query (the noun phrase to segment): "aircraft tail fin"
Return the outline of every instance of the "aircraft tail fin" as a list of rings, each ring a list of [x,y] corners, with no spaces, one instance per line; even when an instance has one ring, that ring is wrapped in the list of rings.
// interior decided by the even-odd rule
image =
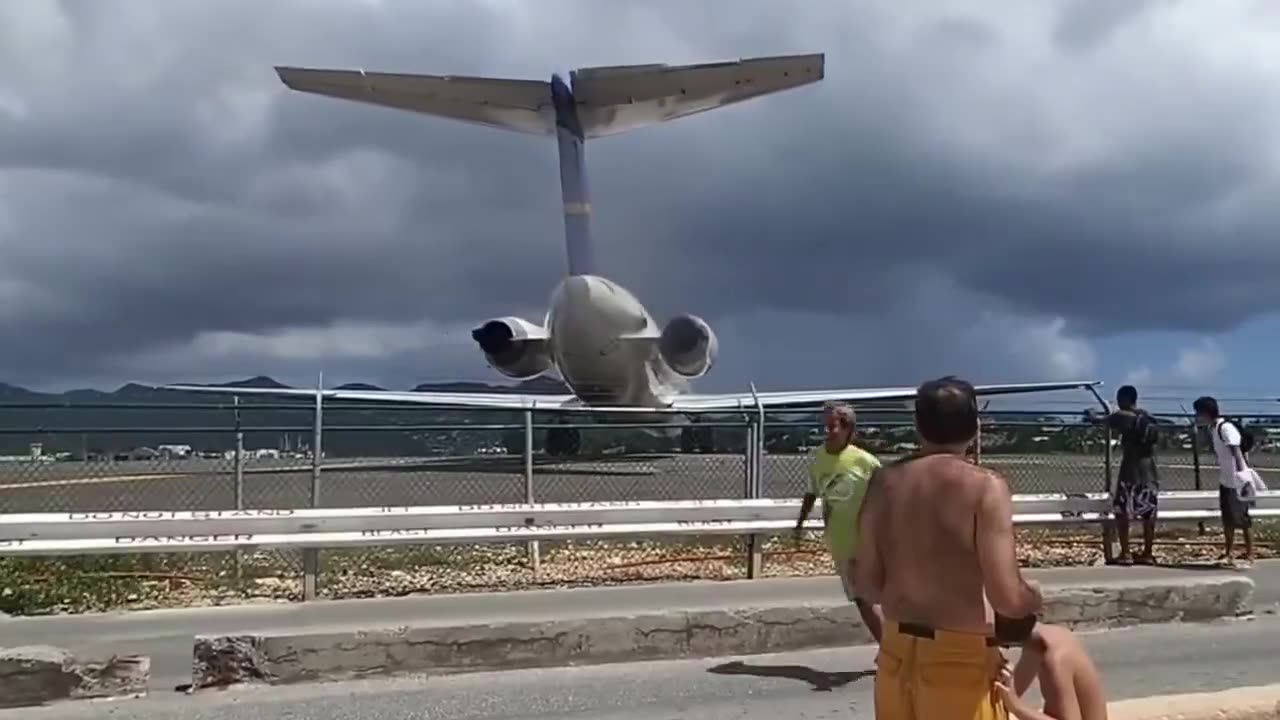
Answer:
[[[284,84],[293,90],[433,115],[478,125],[536,135],[555,135],[558,142],[568,271],[570,275],[594,274],[595,260],[590,228],[591,207],[585,168],[585,141],[688,116],[819,81],[825,74],[825,55],[813,54],[758,58],[680,66],[657,64],[583,68],[571,73],[569,84],[554,75],[550,82],[478,77],[383,73],[365,71],[276,67],[277,73]]]

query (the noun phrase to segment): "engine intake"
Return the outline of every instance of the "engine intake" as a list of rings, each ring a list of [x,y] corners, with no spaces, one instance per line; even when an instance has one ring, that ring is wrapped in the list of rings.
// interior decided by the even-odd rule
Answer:
[[[664,327],[659,340],[659,351],[666,364],[677,373],[686,377],[698,377],[706,373],[714,364],[718,350],[718,342],[714,333],[705,321],[695,315],[682,315],[674,318]]]
[[[490,365],[504,375],[516,379],[530,378],[545,372],[553,365],[547,346],[545,329],[519,318],[510,317],[490,320],[472,331],[472,337],[480,347]]]

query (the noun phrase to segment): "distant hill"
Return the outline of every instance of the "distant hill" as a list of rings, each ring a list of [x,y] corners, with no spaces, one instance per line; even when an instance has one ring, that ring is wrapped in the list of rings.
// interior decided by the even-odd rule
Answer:
[[[136,448],[170,444],[190,444],[197,450],[218,451],[234,447],[234,415],[230,397],[158,389],[130,383],[112,391],[78,389],[60,393],[44,393],[0,382],[0,427],[10,431],[0,435],[0,454],[26,454],[31,442],[41,442],[46,453],[69,452],[77,456],[109,455]],[[463,451],[494,442],[497,433],[426,432],[400,428],[406,426],[517,423],[520,417],[508,412],[474,412],[412,406],[373,406],[369,403],[326,403],[324,448],[329,456],[419,454],[425,451]],[[311,440],[312,409],[310,399],[246,396],[241,398],[241,427],[271,429],[244,433],[248,448],[307,448]],[[478,382],[420,383],[414,391],[558,394],[570,391],[558,379],[542,377],[510,385],[494,385]],[[290,388],[270,377],[258,376],[218,385],[223,387]],[[368,383],[348,383],[340,389],[377,390],[384,389]],[[386,432],[341,430],[345,427],[386,427]],[[222,406],[214,409],[190,408],[183,405]],[[133,408],[100,407],[111,404],[130,404]],[[12,433],[27,428],[44,432]]]

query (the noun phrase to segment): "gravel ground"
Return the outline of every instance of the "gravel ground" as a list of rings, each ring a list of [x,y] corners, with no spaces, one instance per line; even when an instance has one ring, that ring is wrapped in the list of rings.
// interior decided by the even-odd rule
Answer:
[[[524,544],[406,548],[402,546],[363,551],[328,551],[321,555],[320,593],[331,598],[383,597],[409,594],[611,585],[699,579],[703,580],[746,578],[746,542],[736,537],[713,541],[693,539],[685,542],[624,541],[541,541],[536,572]],[[80,559],[0,560],[0,610],[11,613],[95,611],[200,606],[245,602],[301,599],[301,558],[295,553],[264,552],[241,555],[238,574],[233,554],[105,557]],[[1025,567],[1099,566],[1104,560],[1096,528],[1076,531],[1019,530],[1019,558]],[[771,539],[764,548],[764,576],[830,575],[831,562],[816,532],[799,545],[783,538]],[[1200,537],[1194,526],[1163,529],[1156,545],[1157,562],[1167,565],[1212,563],[1221,552],[1222,536],[1214,527]],[[1256,543],[1257,558],[1280,557],[1271,541]]]

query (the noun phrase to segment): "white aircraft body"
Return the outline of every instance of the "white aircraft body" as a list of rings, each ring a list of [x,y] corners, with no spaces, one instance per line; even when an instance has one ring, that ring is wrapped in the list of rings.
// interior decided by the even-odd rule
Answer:
[[[827,400],[865,401],[903,401],[914,397],[914,387],[859,388],[708,394],[686,393],[688,382],[709,372],[717,356],[717,338],[707,322],[692,314],[680,315],[660,326],[633,294],[596,272],[589,223],[590,207],[584,164],[584,141],[737,103],[751,98],[816,82],[824,76],[823,54],[761,58],[686,66],[646,65],[581,69],[570,73],[570,84],[554,74],[549,82],[540,81],[277,67],[282,82],[295,90],[424,113],[502,129],[558,138],[569,273],[553,292],[543,324],[515,317],[500,317],[483,322],[471,334],[490,365],[508,378],[523,379],[557,372],[572,391],[570,395],[243,388],[220,386],[169,385],[173,389],[234,394],[303,395],[355,401],[382,401],[450,406],[570,411],[591,408],[647,413],[752,410],[810,407]],[[980,385],[982,395],[1009,394],[1092,388],[1096,381]]]

